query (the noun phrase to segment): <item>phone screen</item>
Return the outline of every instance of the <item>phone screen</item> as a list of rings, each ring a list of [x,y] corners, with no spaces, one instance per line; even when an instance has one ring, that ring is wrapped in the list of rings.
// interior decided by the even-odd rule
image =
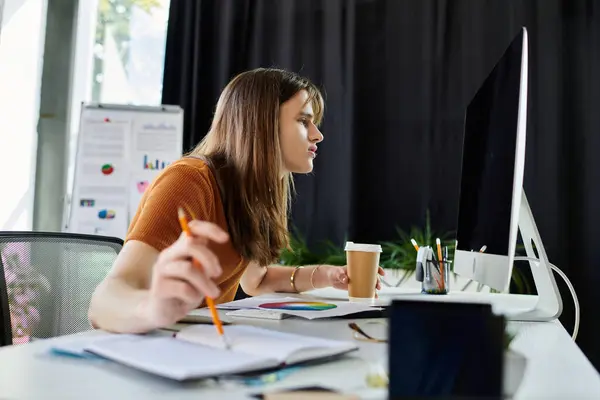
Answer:
[[[502,399],[503,343],[504,321],[502,317],[493,315],[489,304],[456,303],[444,302],[398,300],[393,302],[389,312],[389,398],[426,397],[432,398],[457,399],[473,398]]]

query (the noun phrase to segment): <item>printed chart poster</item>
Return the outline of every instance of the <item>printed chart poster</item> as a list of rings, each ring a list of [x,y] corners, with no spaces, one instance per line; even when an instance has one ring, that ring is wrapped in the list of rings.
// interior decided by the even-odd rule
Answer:
[[[130,219],[134,216],[144,193],[158,175],[169,165],[181,157],[182,153],[182,122],[180,114],[162,113],[164,114],[139,116],[133,124],[133,132],[131,158],[131,178],[129,182],[129,211]]]
[[[131,124],[129,120],[115,121],[107,119],[99,119],[85,118],[82,123],[80,135],[78,161],[75,173],[75,179],[76,185],[73,198],[71,221],[69,225],[72,231],[80,233],[114,236],[124,238],[128,225],[127,206],[128,197],[127,188],[131,170],[128,162],[128,155],[130,147],[130,140]]]
[[[74,228],[79,233],[100,235],[124,238],[127,231],[128,224],[127,220],[126,207],[114,207],[100,206],[83,208],[78,214],[76,219],[74,219]]]

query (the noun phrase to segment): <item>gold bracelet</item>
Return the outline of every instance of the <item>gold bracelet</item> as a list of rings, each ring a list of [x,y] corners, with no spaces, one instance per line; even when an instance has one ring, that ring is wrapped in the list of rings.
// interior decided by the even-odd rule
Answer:
[[[302,266],[297,266],[292,273],[291,278],[290,276],[290,281],[292,289],[294,292],[299,293],[299,292],[296,287],[295,283],[295,279],[296,273],[299,269],[305,268]]]
[[[310,283],[313,289],[317,289],[316,288],[313,282],[313,278],[315,273],[321,266],[322,265],[317,265],[313,270],[310,277]]]

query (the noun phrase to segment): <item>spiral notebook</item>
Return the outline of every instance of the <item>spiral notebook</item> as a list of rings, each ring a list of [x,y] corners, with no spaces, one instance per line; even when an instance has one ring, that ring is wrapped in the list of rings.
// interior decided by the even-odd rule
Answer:
[[[282,332],[244,325],[232,325],[224,327],[231,348],[226,350],[213,325],[193,325],[185,328],[172,336],[136,335],[117,335],[112,338],[93,342],[84,347],[86,351],[122,364],[157,375],[176,380],[183,380],[262,371],[310,361],[322,360],[342,355],[358,348],[354,342],[333,340]]]

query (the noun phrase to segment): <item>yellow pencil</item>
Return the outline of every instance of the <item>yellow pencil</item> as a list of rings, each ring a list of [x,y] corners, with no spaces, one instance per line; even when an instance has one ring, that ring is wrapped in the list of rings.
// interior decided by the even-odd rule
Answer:
[[[210,296],[206,296],[206,301],[211,313],[212,318],[213,322],[216,327],[218,333],[224,342],[226,348],[229,349],[230,347],[223,329],[222,323],[220,319],[213,300]],[[185,213],[183,209],[179,207],[178,212],[178,216],[181,227],[187,236],[191,237],[192,235],[191,231],[190,231]],[[202,268],[201,264],[197,260],[193,259],[194,266],[198,268]]]
[[[419,247],[416,241],[416,240],[411,238],[411,242],[417,252],[419,251]]]
[[[439,238],[437,238],[436,241],[438,257],[438,261],[440,266],[440,271],[442,283],[442,289],[445,289],[444,268],[441,246],[441,242]]]

